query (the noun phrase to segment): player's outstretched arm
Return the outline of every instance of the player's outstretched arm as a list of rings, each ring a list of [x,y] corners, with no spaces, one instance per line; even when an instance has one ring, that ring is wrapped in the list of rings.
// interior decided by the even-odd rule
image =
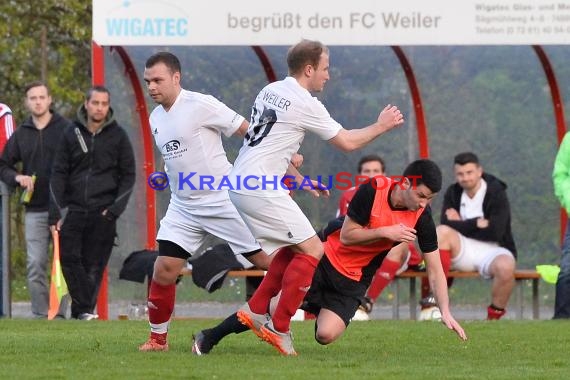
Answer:
[[[404,123],[404,118],[400,110],[396,106],[388,105],[381,111],[376,122],[364,128],[347,130],[342,128],[336,136],[329,140],[330,143],[344,152],[348,152],[362,148],[382,134]]]
[[[433,291],[442,315],[442,321],[449,330],[454,330],[461,340],[467,340],[467,335],[459,323],[455,320],[450,311],[448,294],[447,281],[441,265],[439,250],[426,253],[424,255],[430,286]]]

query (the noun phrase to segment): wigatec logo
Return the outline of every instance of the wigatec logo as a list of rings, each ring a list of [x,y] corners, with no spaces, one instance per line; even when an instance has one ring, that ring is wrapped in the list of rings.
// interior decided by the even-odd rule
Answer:
[[[126,0],[121,2],[121,5],[109,11],[109,17],[105,19],[105,24],[106,32],[109,37],[184,37],[188,36],[188,18],[183,9],[174,4],[165,1],[155,0],[151,1],[147,0]]]

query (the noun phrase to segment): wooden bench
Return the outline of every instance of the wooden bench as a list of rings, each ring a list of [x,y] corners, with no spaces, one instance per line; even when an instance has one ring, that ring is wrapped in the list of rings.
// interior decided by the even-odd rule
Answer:
[[[237,270],[230,270],[227,274],[227,276],[232,277],[261,277],[265,276],[266,271],[259,269],[239,269]],[[192,270],[191,269],[184,267],[181,272],[180,275],[184,276],[188,276],[192,274]]]
[[[523,292],[524,288],[524,284],[527,280],[532,282],[532,313],[533,319],[539,319],[539,281],[541,277],[535,270],[520,269],[515,271],[515,279],[516,283],[515,288],[516,315],[518,319],[522,319],[524,307]],[[395,293],[392,306],[392,315],[393,319],[400,319],[400,280],[409,279],[409,301],[410,319],[416,320],[418,303],[416,279],[426,277],[428,272],[406,271],[396,277],[392,284],[395,288]],[[245,269],[241,270],[231,270],[226,274],[230,277],[261,277],[265,275],[266,271],[258,269]],[[466,279],[473,278],[480,278],[479,272],[464,272],[450,271],[449,277]],[[181,271],[181,275],[186,276],[191,275],[191,269],[185,268]]]
[[[516,315],[518,319],[522,319],[524,307],[523,292],[524,288],[524,284],[527,280],[532,282],[532,313],[533,319],[539,319],[539,281],[541,277],[535,270],[520,269],[515,271],[515,282],[516,280],[515,291]],[[399,309],[400,303],[400,288],[399,284],[400,280],[409,279],[409,299],[410,319],[417,320],[417,309],[418,303],[416,279],[420,278],[427,277],[427,272],[409,271],[405,271],[396,277],[394,281],[395,293],[393,301],[393,319],[400,319]],[[480,278],[479,272],[464,272],[450,271],[449,277],[466,279],[471,278]]]

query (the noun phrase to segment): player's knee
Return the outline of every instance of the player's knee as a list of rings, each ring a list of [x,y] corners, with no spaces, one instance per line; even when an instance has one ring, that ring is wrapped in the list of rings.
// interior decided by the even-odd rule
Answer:
[[[388,252],[387,257],[391,260],[396,262],[400,262],[401,264],[405,264],[407,260],[408,256],[408,244],[406,243],[402,243],[394,247]]]
[[[297,245],[290,247],[296,253],[300,253],[309,255],[319,260],[324,253],[324,248],[323,244],[319,238],[316,235]]]
[[[263,251],[254,254],[247,257],[248,261],[249,261],[256,267],[260,269],[267,270],[272,259],[272,257],[268,255]]]
[[[438,240],[438,242],[447,241],[448,241],[451,235],[452,234],[457,232],[452,228],[446,225],[440,224],[442,225],[437,226],[436,229],[437,236]]]
[[[315,339],[319,344],[323,345],[327,345],[333,342],[338,338],[338,334],[330,329],[319,328],[318,324],[315,324]]]
[[[157,259],[154,266],[153,279],[155,281],[162,285],[167,285],[175,283],[177,279],[180,274],[181,269],[179,265],[174,265],[165,261]]]
[[[515,267],[516,265],[515,261],[513,257],[509,255],[501,255],[496,257],[492,264],[493,272],[493,276],[498,277],[503,279],[507,279],[514,278]]]
[[[315,334],[315,339],[319,344],[323,345],[327,345],[333,342],[336,338],[332,334],[325,332],[324,332],[317,330]]]

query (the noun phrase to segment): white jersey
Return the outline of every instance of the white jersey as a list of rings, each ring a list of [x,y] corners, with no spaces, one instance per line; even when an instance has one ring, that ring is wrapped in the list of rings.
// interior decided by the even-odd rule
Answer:
[[[210,203],[218,198],[227,199],[227,188],[220,188],[219,184],[223,177],[228,175],[232,167],[227,158],[221,139],[221,133],[227,136],[233,135],[245,119],[212,96],[186,90],[182,90],[168,112],[161,106],[156,107],[150,115],[150,123],[155,142],[163,157],[172,195],[171,202],[197,206],[206,203]],[[203,198],[208,197],[208,202]]]
[[[343,127],[332,118],[322,103],[314,97],[292,77],[286,77],[284,80],[272,83],[263,88],[256,98],[252,111],[251,122],[242,147],[231,171],[230,180],[234,187],[232,191],[239,193],[265,197],[281,196],[289,191],[281,186],[275,186],[275,181],[279,181],[285,174],[293,154],[297,152],[307,131],[315,133],[323,140],[329,140],[337,135]]]

